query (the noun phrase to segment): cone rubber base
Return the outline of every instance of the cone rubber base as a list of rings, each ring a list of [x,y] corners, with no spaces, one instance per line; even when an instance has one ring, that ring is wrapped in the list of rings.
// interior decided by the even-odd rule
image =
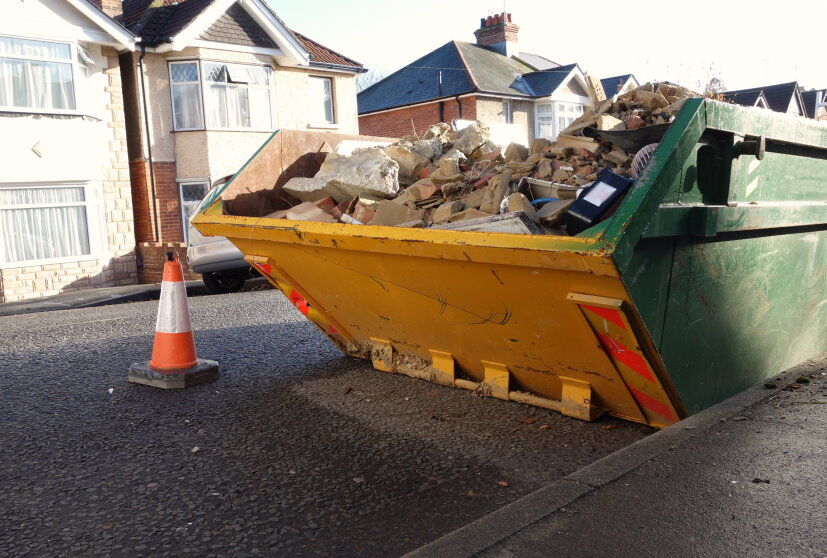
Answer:
[[[148,362],[134,363],[129,367],[128,378],[129,382],[147,385],[164,389],[181,389],[211,382],[217,379],[219,374],[219,367],[217,361],[198,359],[197,365],[188,368],[179,370],[165,371],[156,370],[150,367]]]

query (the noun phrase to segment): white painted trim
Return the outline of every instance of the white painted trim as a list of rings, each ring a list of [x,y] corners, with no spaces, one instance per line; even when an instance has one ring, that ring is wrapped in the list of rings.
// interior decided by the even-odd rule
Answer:
[[[503,95],[492,93],[477,93],[478,98],[494,100],[500,100],[504,99],[508,100],[525,101],[530,102],[534,100],[534,97],[525,96],[507,95]]]
[[[246,53],[267,55],[273,57],[280,57],[284,56],[283,51],[277,48],[273,49],[269,48],[241,45],[236,45],[228,43],[218,42],[201,39],[197,39],[190,42],[189,46],[193,47],[217,50],[240,52]]]
[[[85,0],[65,0],[82,14],[91,20],[112,38],[115,39],[117,45],[122,47],[130,51],[135,51],[138,40],[133,34],[102,12],[90,4]]]
[[[477,95],[477,93],[468,93],[457,96],[450,96],[433,99],[415,104],[403,105],[386,109],[360,114],[357,116],[368,116],[404,109],[435,103],[441,101],[454,100],[458,98],[464,98]],[[524,99],[528,101],[532,99]]]

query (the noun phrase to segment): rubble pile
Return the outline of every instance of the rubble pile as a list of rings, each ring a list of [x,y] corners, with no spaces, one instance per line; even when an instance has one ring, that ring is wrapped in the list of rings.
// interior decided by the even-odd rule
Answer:
[[[605,168],[628,178],[634,153],[629,153],[605,140],[582,135],[584,131],[620,131],[670,123],[686,99],[697,94],[677,85],[648,83],[625,94],[598,102],[561,133],[555,142],[542,139],[535,140],[529,148],[513,143],[503,148],[491,142],[488,128],[483,122],[476,122],[458,132],[445,123],[433,125],[421,136],[407,136],[392,145],[355,149],[349,156],[331,152],[313,178],[293,178],[284,185],[284,191],[302,202],[293,208],[272,213],[266,217],[355,224],[512,232],[531,234],[567,234],[559,227],[569,205],[577,198],[580,190],[591,184]]]

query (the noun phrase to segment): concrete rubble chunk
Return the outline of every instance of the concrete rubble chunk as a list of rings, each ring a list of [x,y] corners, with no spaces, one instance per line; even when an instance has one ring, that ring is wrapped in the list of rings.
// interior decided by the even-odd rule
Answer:
[[[626,163],[631,157],[623,150],[616,149],[606,154],[604,154],[603,159],[604,159],[617,164],[618,165],[622,165]]]
[[[455,149],[444,155],[439,161],[438,167],[427,177],[436,185],[462,180],[462,172],[459,167],[460,155]]]
[[[452,215],[460,212],[465,208],[462,201],[457,200],[444,203],[438,207],[432,212],[431,217],[432,222],[438,224],[448,222]]]
[[[499,214],[500,207],[504,198],[510,193],[510,188],[511,174],[509,170],[505,170],[503,173],[492,178],[487,187],[482,199],[479,209],[484,212],[492,214]]]
[[[454,148],[466,155],[470,155],[475,151],[484,145],[491,135],[488,127],[484,122],[477,121],[472,123],[460,131],[457,140],[453,143]]]
[[[561,200],[545,203],[537,212],[537,216],[540,222],[546,225],[553,225],[561,223],[568,207],[576,200],[572,199],[567,200]]]
[[[515,161],[520,162],[525,161],[529,154],[527,148],[521,144],[512,142],[508,145],[503,154],[504,160],[507,162],[511,162]]]
[[[540,153],[545,152],[543,151],[552,144],[548,139],[543,138],[539,138],[532,141],[530,148],[530,154]]]
[[[427,159],[431,160],[440,157],[443,152],[443,144],[437,139],[426,140],[422,139],[412,144],[412,150],[417,154]]]
[[[524,194],[520,193],[511,193],[507,199],[507,206],[508,212],[516,212],[523,211],[530,220],[539,222],[535,208]]]
[[[399,193],[398,171],[399,166],[379,148],[355,149],[351,156],[341,156],[334,152],[328,154],[315,177],[311,178],[296,177],[288,181],[283,187],[286,192],[303,201],[316,201],[331,196],[338,204],[364,193],[383,198],[393,197]]]
[[[292,208],[285,213],[285,218],[291,220],[310,221],[334,223],[338,221],[335,218],[312,202],[302,202],[302,203]]]
[[[419,170],[429,163],[429,159],[412,150],[412,144],[396,144],[381,148],[384,153],[391,159],[397,163],[399,168],[398,174],[400,179],[410,180],[414,178],[415,174],[418,174]]]
[[[594,153],[599,148],[599,143],[594,139],[581,136],[559,135],[557,138],[556,142],[558,146],[566,147],[576,149],[582,148],[592,153]]]
[[[422,219],[424,215],[424,210],[414,209],[390,200],[382,200],[376,204],[374,216],[370,223],[371,225],[390,226],[394,226],[405,222]]]
[[[438,123],[429,127],[423,135],[421,139],[427,141],[436,140],[443,144],[450,142],[450,136],[451,128],[449,124],[445,123]]]
[[[596,118],[596,129],[606,131],[617,130],[622,130],[626,129],[623,121],[613,116],[607,114],[603,114]]]

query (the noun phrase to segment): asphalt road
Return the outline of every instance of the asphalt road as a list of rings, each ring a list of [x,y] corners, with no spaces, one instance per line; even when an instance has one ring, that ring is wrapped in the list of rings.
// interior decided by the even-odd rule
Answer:
[[[474,397],[470,392],[445,388],[401,376],[374,371],[367,362],[345,358],[273,290],[196,298],[190,300],[199,356],[219,360],[222,374],[217,382],[183,391],[166,391],[126,383],[128,364],[149,358],[157,301],[0,318],[0,556],[395,556],[415,548],[653,432],[650,428],[609,418],[587,423],[515,403]]]

